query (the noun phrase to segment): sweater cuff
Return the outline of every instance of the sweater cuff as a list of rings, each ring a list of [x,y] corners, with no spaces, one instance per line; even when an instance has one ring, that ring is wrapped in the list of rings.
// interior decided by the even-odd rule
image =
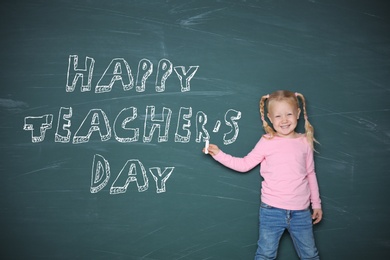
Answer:
[[[312,203],[312,209],[321,209],[322,207],[321,208],[321,203]]]

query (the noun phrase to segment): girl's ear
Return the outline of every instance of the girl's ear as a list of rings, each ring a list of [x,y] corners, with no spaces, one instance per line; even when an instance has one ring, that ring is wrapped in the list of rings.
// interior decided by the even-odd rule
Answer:
[[[301,112],[301,109],[299,108],[298,109],[297,118],[298,120]]]

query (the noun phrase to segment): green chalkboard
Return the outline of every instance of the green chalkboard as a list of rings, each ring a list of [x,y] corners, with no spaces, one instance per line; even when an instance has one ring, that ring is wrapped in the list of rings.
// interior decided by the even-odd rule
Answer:
[[[389,191],[390,120],[390,24],[388,1],[283,0],[171,1],[20,1],[2,1],[1,10],[0,87],[1,184],[0,188],[1,259],[142,259],[147,260],[212,259],[253,259],[257,243],[261,180],[258,167],[245,174],[237,173],[222,166],[201,151],[207,138],[226,152],[238,156],[246,156],[263,134],[258,105],[261,96],[279,89],[301,92],[306,96],[308,113],[319,141],[315,158],[324,214],[324,220],[313,229],[322,259],[383,259],[390,257]],[[288,234],[281,239],[278,259],[298,259]]]

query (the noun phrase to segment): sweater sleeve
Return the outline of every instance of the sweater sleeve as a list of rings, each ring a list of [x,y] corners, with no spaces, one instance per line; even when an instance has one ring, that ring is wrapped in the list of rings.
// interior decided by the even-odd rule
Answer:
[[[260,139],[260,140],[256,145],[251,152],[250,152],[244,157],[235,157],[226,153],[224,153],[221,149],[218,154],[213,157],[214,159],[223,165],[229,168],[239,172],[246,172],[252,169],[260,163],[264,159],[264,155],[262,151],[263,151],[261,143],[262,143],[262,139]]]
[[[319,188],[315,171],[314,162],[313,150],[309,147],[307,154],[306,166],[307,170],[307,177],[309,185],[310,191],[310,198],[313,210],[314,209],[320,209],[321,207],[321,201],[319,192]]]

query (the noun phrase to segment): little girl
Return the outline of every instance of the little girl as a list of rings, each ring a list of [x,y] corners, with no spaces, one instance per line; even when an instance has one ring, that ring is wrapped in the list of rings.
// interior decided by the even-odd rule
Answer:
[[[314,130],[308,120],[306,110],[305,97],[301,94],[288,91],[277,91],[271,94],[263,96],[260,101],[260,112],[266,134],[262,136],[252,151],[242,158],[234,157],[223,152],[214,144],[209,144],[208,151],[214,159],[227,167],[240,172],[245,172],[250,170],[261,163],[260,173],[263,178],[261,193],[261,204],[259,216],[259,237],[255,260],[264,259],[276,259],[279,241],[284,231],[288,230],[292,239],[297,253],[300,259],[319,259],[318,251],[315,244],[312,225],[320,222],[322,218],[321,202],[319,194],[319,190],[315,172],[313,155],[314,145]],[[302,99],[305,124],[305,135],[295,132],[301,111],[299,105],[298,98]],[[273,127],[269,126],[264,117],[264,105],[268,110],[267,116]],[[310,212],[310,203],[314,213]]]

